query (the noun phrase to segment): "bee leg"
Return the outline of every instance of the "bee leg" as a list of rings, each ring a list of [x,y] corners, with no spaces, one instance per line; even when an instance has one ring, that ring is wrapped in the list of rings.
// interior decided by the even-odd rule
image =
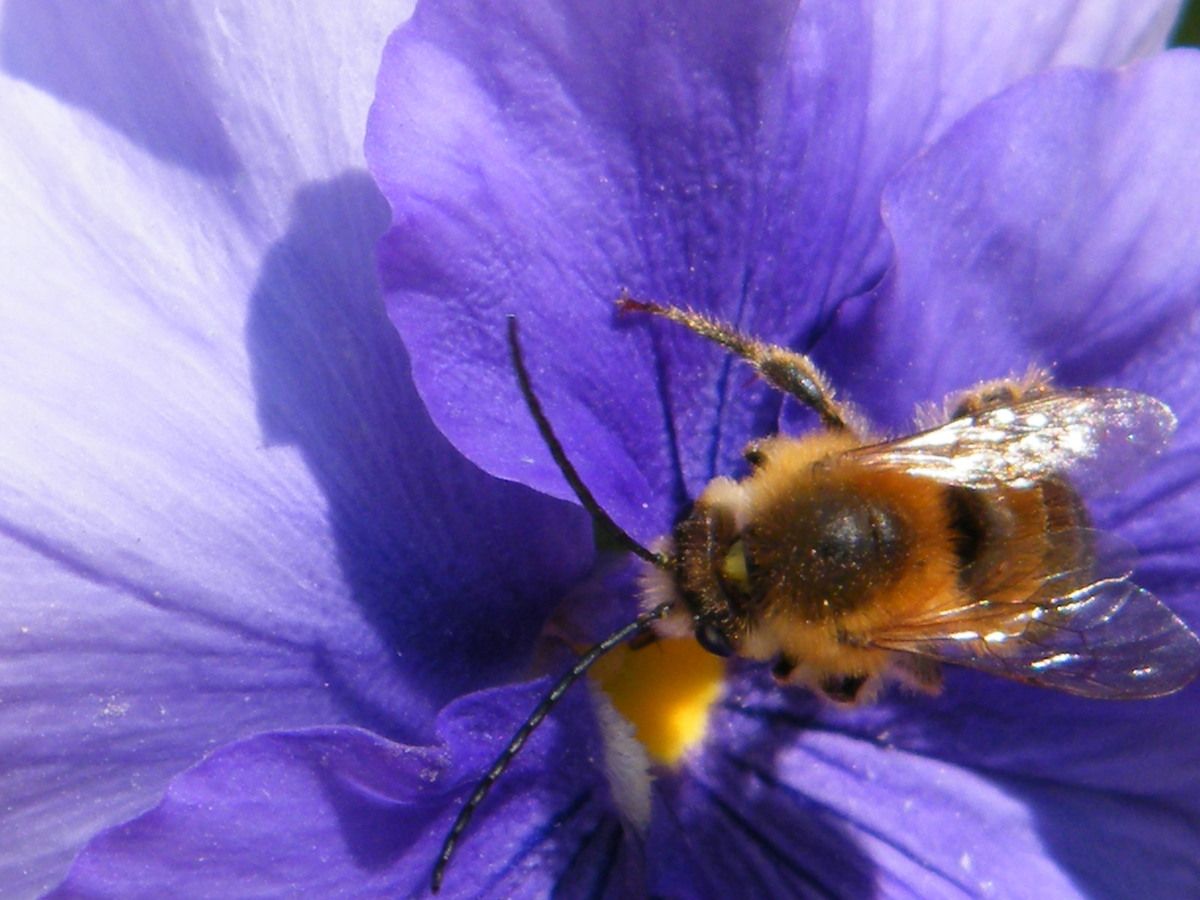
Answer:
[[[865,675],[854,675],[850,676],[830,676],[822,679],[819,686],[826,697],[837,703],[850,704],[854,703],[868,679]]]
[[[896,660],[895,675],[905,686],[922,693],[933,695],[940,693],[943,682],[941,667],[936,661],[920,657],[907,655],[901,656],[897,655]]]
[[[751,468],[756,470],[762,467],[766,461],[766,454],[762,442],[755,440],[746,445],[742,452],[743,457],[746,462]]]
[[[839,431],[850,430],[851,413],[834,399],[833,392],[823,375],[808,357],[776,345],[767,344],[741,334],[729,326],[693,312],[646,301],[634,299],[623,293],[616,303],[620,310],[650,313],[680,324],[696,333],[717,343],[744,359],[774,388],[790,395],[814,410],[827,428]]]
[[[797,661],[781,654],[773,664],[771,669],[771,673],[777,683],[781,685],[788,683],[792,676],[798,665]]]
[[[946,405],[949,419],[971,416],[1005,406],[1010,406],[1020,401],[1034,398],[1049,391],[1051,378],[1047,371],[1033,367],[1022,377],[988,381],[977,385],[968,391],[949,396]]]

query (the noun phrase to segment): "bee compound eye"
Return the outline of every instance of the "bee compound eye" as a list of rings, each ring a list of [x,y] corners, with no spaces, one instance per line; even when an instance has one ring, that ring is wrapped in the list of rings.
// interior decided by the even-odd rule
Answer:
[[[706,651],[721,657],[727,657],[733,655],[733,647],[727,635],[716,625],[706,622],[702,622],[696,625],[695,634],[696,640]]]

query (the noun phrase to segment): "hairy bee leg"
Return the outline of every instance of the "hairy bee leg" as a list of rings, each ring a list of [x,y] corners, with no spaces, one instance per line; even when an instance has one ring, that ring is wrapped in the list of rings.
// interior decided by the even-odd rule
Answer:
[[[936,661],[921,657],[905,655],[897,655],[892,673],[905,686],[915,691],[930,695],[937,695],[941,690],[943,682],[941,667]]]
[[[826,677],[820,681],[820,690],[828,699],[836,703],[850,705],[856,702],[869,679],[867,675],[840,675]]]
[[[798,662],[784,655],[780,655],[775,661],[771,668],[771,673],[777,684],[783,685],[789,682],[798,666]]]
[[[620,310],[650,313],[680,324],[699,335],[715,342],[744,359],[773,387],[792,396],[815,411],[826,427],[835,430],[849,430],[852,417],[846,409],[834,399],[833,390],[812,361],[805,356],[776,345],[767,344],[741,334],[730,327],[697,313],[648,301],[638,300],[623,293],[616,302]]]
[[[748,465],[753,469],[759,469],[766,463],[766,454],[761,441],[755,440],[744,446],[742,453],[743,458]]]
[[[1023,376],[988,381],[977,385],[968,391],[950,395],[945,404],[948,418],[953,419],[978,414],[1039,396],[1050,391],[1051,377],[1048,371],[1035,366],[1030,368]]]

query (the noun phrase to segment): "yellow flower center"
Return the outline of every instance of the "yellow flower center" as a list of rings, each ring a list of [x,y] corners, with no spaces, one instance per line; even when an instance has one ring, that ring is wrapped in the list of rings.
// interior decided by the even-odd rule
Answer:
[[[634,726],[637,738],[653,760],[670,765],[676,764],[687,750],[701,741],[705,734],[711,705],[719,698],[725,673],[725,661],[703,650],[693,639],[659,640],[637,650],[625,645],[613,651],[593,669],[593,678],[609,697],[616,710]]]

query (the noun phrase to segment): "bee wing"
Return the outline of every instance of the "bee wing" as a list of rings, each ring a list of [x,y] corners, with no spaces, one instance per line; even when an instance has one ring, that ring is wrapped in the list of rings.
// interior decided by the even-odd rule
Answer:
[[[1117,538],[1085,530],[1063,530],[1053,538],[1077,543],[1081,537],[1094,542],[1099,560],[1085,567],[1092,580],[1082,580],[1086,569],[1051,573],[1032,597],[1016,601],[981,601],[939,612],[920,621],[902,622],[869,638],[872,646],[921,656],[1083,696],[1108,699],[1145,698],[1169,694],[1185,686],[1200,673],[1200,638],[1153,594],[1129,581],[1133,552]]]
[[[1176,425],[1176,417],[1165,404],[1147,395],[1120,389],[1064,389],[960,418],[918,434],[853,450],[846,455],[864,465],[899,469],[914,475],[975,489],[1003,487],[1024,488],[1053,475],[1069,473],[1075,486],[1095,488],[1107,484],[1162,450]]]

